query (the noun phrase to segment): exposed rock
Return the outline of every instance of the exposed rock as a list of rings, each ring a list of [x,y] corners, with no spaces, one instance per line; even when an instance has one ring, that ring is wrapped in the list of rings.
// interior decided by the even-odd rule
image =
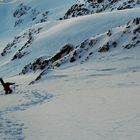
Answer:
[[[30,53],[26,52],[22,52],[20,51],[18,52],[13,56],[12,60],[19,59],[20,59],[24,56]]]
[[[110,29],[107,33],[108,36],[110,37],[112,34]]]
[[[74,46],[70,44],[66,44],[65,46],[61,48],[59,52],[54,55],[51,59],[52,63],[58,60],[64,56],[68,54],[75,48],[72,47]]]
[[[133,32],[134,34],[139,33],[140,33],[140,26],[138,26]]]
[[[40,69],[41,70],[45,69],[45,68],[49,69],[55,67],[53,66],[57,66],[58,68],[59,64],[60,63],[55,63],[55,62],[68,54],[74,49],[73,45],[69,44],[65,44],[67,45],[64,45],[55,55],[48,59],[47,57],[41,57],[37,59],[32,63],[29,64],[25,66],[20,74],[25,74],[32,71],[36,71]]]
[[[140,24],[140,18],[135,18],[133,21],[133,23],[137,25]]]
[[[76,58],[78,55],[76,51],[74,51],[73,55],[70,59],[70,61],[71,63],[76,61]]]
[[[129,49],[135,46],[132,44],[126,44],[128,45],[124,46],[125,49]]]
[[[2,56],[6,56],[7,54],[11,53],[14,48],[17,48],[18,44],[22,42],[23,39],[26,39],[27,40],[25,44],[23,46],[19,46],[19,48],[16,53],[13,57],[12,60],[14,60],[18,58],[22,58],[22,57],[18,57],[16,56],[21,56],[21,53],[23,57],[24,56],[24,54],[23,56],[24,52],[20,52],[31,45],[34,39],[34,36],[40,33],[40,32],[42,28],[43,27],[40,27],[36,29],[34,28],[30,29],[24,32],[22,35],[14,37],[13,41],[12,42],[7,44],[5,48],[3,50],[1,54]],[[27,51],[26,54],[28,54]]]
[[[128,9],[138,6],[140,6],[140,4],[139,0],[86,0],[82,1],[79,1],[75,4],[72,6],[71,7],[65,14],[63,18],[60,19],[67,19],[73,17],[81,16],[84,15],[97,13],[107,11],[119,10]]]
[[[21,3],[14,12],[13,15],[13,16],[16,20],[14,26],[15,27],[19,26],[20,25],[24,22],[24,19],[28,18],[29,15],[31,18],[32,19],[28,21],[30,22],[34,22],[35,24],[39,23],[46,22],[48,18],[48,15],[49,11],[43,11],[41,12],[36,9],[38,8],[33,8],[29,6],[25,5],[22,3]]]
[[[15,18],[19,18],[26,14],[27,14],[27,12],[32,8],[29,6],[25,5],[22,3],[21,3],[14,12],[13,15]]]
[[[108,43],[104,45],[100,48],[99,48],[98,52],[108,52],[110,48],[109,45],[109,43]]]
[[[117,42],[115,40],[112,44],[112,45],[115,49],[117,46]]]

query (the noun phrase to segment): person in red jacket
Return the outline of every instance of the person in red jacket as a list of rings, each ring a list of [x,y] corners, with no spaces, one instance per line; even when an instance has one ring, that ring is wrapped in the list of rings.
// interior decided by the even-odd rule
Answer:
[[[3,87],[4,87],[5,93],[6,94],[11,94],[13,92],[11,88],[10,89],[10,85],[12,85],[16,83],[11,83],[7,82],[5,83],[1,77],[0,80],[0,81]]]

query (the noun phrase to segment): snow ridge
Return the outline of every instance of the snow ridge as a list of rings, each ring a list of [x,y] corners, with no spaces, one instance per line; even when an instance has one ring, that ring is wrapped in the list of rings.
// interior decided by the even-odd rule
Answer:
[[[78,3],[74,4],[65,14],[65,16],[61,19],[67,19],[72,17],[76,17],[90,14],[99,13],[106,11],[120,10],[129,9],[140,6],[140,1],[138,0],[81,0],[83,1],[78,1]]]
[[[55,69],[55,67],[60,67],[62,64],[73,63],[77,61],[79,62],[77,63],[83,63],[90,59],[96,58],[101,53],[103,53],[113,51],[113,49],[119,49],[117,50],[125,49],[129,49],[137,47],[140,45],[140,18],[136,18],[130,21],[126,24],[122,26],[111,29],[104,33],[98,35],[94,37],[89,38],[84,41],[79,45],[75,46],[68,44],[63,47],[55,54],[49,59],[48,59],[45,57],[41,57],[36,60],[36,61],[25,66],[22,71],[21,74],[25,74],[29,72],[36,71],[39,69],[44,71],[36,78],[36,80],[40,80],[42,76],[47,74],[49,69]]]
[[[14,11],[13,16],[16,20],[15,23],[14,27],[20,26],[21,23],[22,25],[25,19],[25,22],[28,18],[29,19],[28,21],[29,23],[29,20],[31,20],[30,22],[32,22],[32,24],[36,24],[44,22],[48,21],[47,20],[49,11],[40,12],[40,11],[35,8],[30,7],[32,6],[25,5],[22,3],[19,5],[18,5],[17,9]]]

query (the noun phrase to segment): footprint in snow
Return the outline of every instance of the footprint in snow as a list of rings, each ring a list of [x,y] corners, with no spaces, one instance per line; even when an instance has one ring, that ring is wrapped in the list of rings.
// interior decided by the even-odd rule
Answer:
[[[22,123],[20,123],[16,121],[12,121],[6,118],[5,120],[5,118],[1,116],[0,119],[1,119],[0,126],[0,138],[3,140],[24,140],[25,138],[23,134],[24,124]]]
[[[11,120],[11,118],[8,118],[8,114],[11,113],[18,111],[25,110],[38,104],[44,103],[45,101],[49,101],[53,96],[52,94],[44,93],[46,92],[36,91],[27,90],[22,91],[20,90],[13,94],[7,95],[12,97],[13,95],[16,96],[18,95],[20,98],[21,102],[20,102],[15,105],[10,105],[2,110],[0,110],[0,138],[3,140],[24,140],[25,138],[23,132],[25,128],[24,123],[20,122],[16,120]],[[7,96],[3,97],[6,98],[6,97]]]

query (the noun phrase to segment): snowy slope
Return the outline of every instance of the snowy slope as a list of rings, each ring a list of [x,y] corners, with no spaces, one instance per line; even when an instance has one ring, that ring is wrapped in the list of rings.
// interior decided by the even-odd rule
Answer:
[[[47,79],[37,84],[30,86],[25,86],[27,81],[31,81],[32,75],[11,77],[8,81],[15,81],[21,85],[15,89],[16,94],[5,96],[1,95],[0,101],[1,118],[0,137],[3,139],[27,139],[42,140],[46,139],[53,140],[77,139],[79,140],[83,139],[92,140],[92,139],[109,140],[113,139],[116,140],[138,140],[140,136],[139,133],[139,123],[140,119],[139,104],[140,97],[139,93],[140,89],[140,68],[139,63],[140,59],[139,54],[140,49],[138,47],[124,53],[113,55],[109,55],[93,62],[92,60],[82,65],[78,65],[68,68],[59,69],[53,72],[48,74]]]
[[[134,18],[139,16],[139,8],[138,8],[130,10],[123,11],[122,10],[120,15],[120,11],[112,12],[110,14],[110,12],[98,15],[98,14],[83,17],[75,18],[69,20],[59,21],[54,23],[50,23],[50,25],[46,24],[39,24],[33,27],[33,31],[36,30],[41,27],[42,29],[39,34],[31,34],[31,37],[28,36],[29,30],[25,31],[16,37],[21,36],[21,38],[26,38],[21,40],[19,39],[12,47],[6,52],[10,52],[5,56],[1,56],[1,61],[4,62],[0,64],[4,67],[0,67],[1,75],[13,75],[17,74],[21,72],[25,65],[29,64],[30,61],[31,63],[40,57],[50,57],[53,55],[61,48],[67,43],[69,43],[75,45],[75,46],[79,44],[89,37],[93,37],[98,34],[105,32],[114,27],[125,24],[130,20]],[[25,32],[26,34],[27,32],[27,37],[23,37]],[[10,69],[14,68],[16,68],[14,71]],[[12,42],[16,42],[14,39]],[[4,73],[1,72],[4,71]]]
[[[124,53],[125,49],[133,49],[140,46],[140,18],[135,18],[127,23],[126,25],[114,28],[113,28],[107,32],[98,35],[94,37],[87,39],[79,45],[75,46],[75,47],[69,44],[65,45],[62,49],[51,58],[50,59],[42,58],[41,59],[43,60],[37,60],[32,64],[26,65],[22,71],[23,74],[33,71],[35,71],[38,69],[45,69],[40,75],[37,79],[37,80],[41,79],[42,75],[48,74],[48,70],[51,69],[55,69],[55,67],[59,67],[64,64],[65,65],[69,65],[70,67],[70,63],[74,63],[77,62],[77,64],[80,63],[82,64],[90,59],[98,59],[103,56],[102,55],[101,53],[112,53],[112,55],[123,53]]]
[[[4,46],[7,41],[11,40],[12,37],[18,34],[25,29],[32,26],[33,25],[41,22],[45,22],[49,20],[56,20],[63,16],[66,11],[75,1],[76,0],[60,0],[62,1],[55,0],[49,1],[51,0],[43,0],[39,2],[37,1],[39,0],[7,0],[9,1],[1,2],[0,3],[0,19],[2,19],[0,23],[0,32],[0,37],[4,39],[1,40],[4,40],[0,46],[0,48]]]
[[[106,9],[104,13],[99,13],[72,18],[65,20],[60,20],[71,5],[75,4],[77,0],[40,0],[5,0],[0,2],[0,20],[0,36],[1,41],[0,46],[0,77],[3,77],[5,81],[17,83],[12,86],[13,94],[5,96],[3,87],[0,84],[0,140],[91,140],[140,140],[140,111],[139,107],[140,93],[140,54],[140,19],[139,15],[140,11],[138,1],[131,0],[132,8],[117,11],[118,6],[123,5],[125,1],[127,6],[129,1],[124,0],[118,0],[109,6],[115,10]],[[80,0],[81,3],[92,11],[91,4],[92,0]],[[29,85],[32,80],[34,84]],[[34,82],[35,79],[39,81]]]

